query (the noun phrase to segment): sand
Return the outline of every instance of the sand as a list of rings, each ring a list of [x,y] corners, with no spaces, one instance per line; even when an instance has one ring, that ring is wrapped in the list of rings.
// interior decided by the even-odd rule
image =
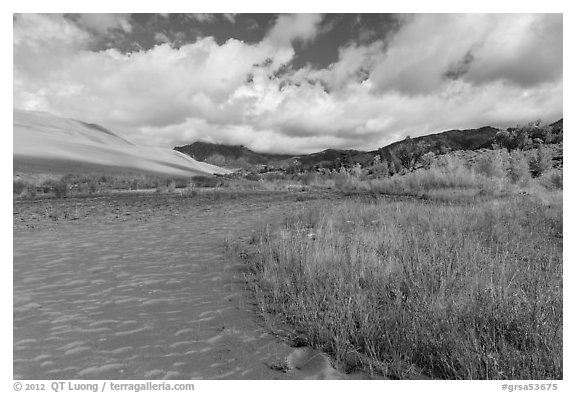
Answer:
[[[186,176],[229,173],[228,170],[197,161],[182,153],[167,148],[138,146],[99,126],[85,123],[77,120],[61,118],[47,113],[13,110],[13,156],[20,166],[25,165],[28,159],[31,163],[39,161],[61,163],[67,168],[72,168],[75,164],[84,165],[93,165],[100,170],[102,166],[127,170],[134,170],[171,176]]]
[[[232,200],[206,201],[159,195],[137,195],[14,203],[14,379],[337,379],[350,377],[335,370],[327,356],[310,348],[293,348],[279,338],[268,333],[259,318],[244,279],[245,265],[226,259],[224,249],[225,239],[248,235],[260,221],[279,220],[286,212],[303,207],[306,203],[286,194],[256,194]]]

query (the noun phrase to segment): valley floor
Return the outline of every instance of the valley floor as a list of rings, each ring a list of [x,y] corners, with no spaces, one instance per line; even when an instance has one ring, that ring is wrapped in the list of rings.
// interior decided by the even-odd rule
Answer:
[[[165,194],[128,194],[97,197],[19,201],[14,203],[14,354],[14,379],[237,379],[348,378],[332,369],[327,357],[309,348],[294,349],[270,334],[260,325],[244,281],[245,265],[226,261],[224,248],[227,238],[245,237],[260,221],[281,219],[284,212],[300,208],[306,197],[285,193],[246,193],[242,195],[226,195],[191,198]],[[286,359],[300,367],[284,370],[273,365],[286,363]]]
[[[179,194],[126,193],[80,198],[15,200],[13,205],[14,333],[14,379],[223,379],[424,378],[510,378],[504,363],[485,364],[485,371],[474,368],[486,358],[504,361],[519,373],[515,379],[561,378],[562,192],[543,198],[526,195],[495,200],[465,200],[452,203],[366,195],[349,196],[326,190],[303,192],[207,192],[188,197]],[[457,322],[477,349],[471,351],[464,336],[451,335],[457,342],[444,341],[442,330]],[[449,355],[459,350],[470,358],[455,368]],[[487,326],[477,322],[493,311],[499,311]],[[445,314],[451,310],[476,310],[478,315]],[[383,337],[387,330],[394,343],[384,344],[373,337]],[[405,329],[404,322],[416,328],[398,335],[393,329]],[[527,356],[525,363],[513,363],[519,354]],[[541,239],[533,242],[534,231],[540,231]],[[477,262],[487,263],[486,268],[472,266]],[[491,260],[502,262],[500,270]],[[375,321],[386,316],[386,324]]]

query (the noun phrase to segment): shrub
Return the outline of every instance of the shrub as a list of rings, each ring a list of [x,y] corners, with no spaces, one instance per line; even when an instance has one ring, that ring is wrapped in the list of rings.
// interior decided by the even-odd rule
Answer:
[[[552,168],[553,164],[553,155],[551,149],[547,147],[539,146],[537,150],[531,154],[529,162],[529,167],[534,177],[538,177]]]
[[[266,181],[288,180],[290,177],[285,174],[284,172],[280,171],[272,171],[274,172],[269,172],[262,174],[262,179]]]
[[[395,155],[399,160],[402,166],[407,170],[414,170],[418,164],[421,158],[426,152],[427,144],[422,141],[417,142],[413,139],[411,137],[407,136],[403,142],[401,142],[394,152]]]
[[[312,172],[308,172],[299,176],[298,180],[304,185],[310,185],[316,182],[317,178],[317,176],[316,174]]]
[[[194,176],[191,180],[192,184],[196,187],[208,188],[212,188],[220,186],[222,184],[222,180],[218,178],[214,177],[204,176]]]
[[[165,184],[159,184],[161,183],[157,184],[155,188],[157,193],[165,193],[167,190],[167,188]]]
[[[542,175],[539,179],[540,184],[546,188],[552,190],[563,190],[563,170],[552,170]]]
[[[430,169],[419,169],[404,175],[397,175],[387,178],[373,180],[368,184],[371,191],[382,194],[423,196],[430,191],[439,190],[462,190],[464,189],[471,190],[465,194],[470,195],[481,192],[485,195],[491,195],[500,191],[502,187],[502,183],[501,179],[488,178],[469,169],[459,158],[451,156],[441,156],[433,165]]]
[[[389,164],[387,160],[382,160],[384,161],[377,160],[379,161],[375,162],[371,168],[371,173],[374,178],[380,178],[387,177],[390,175],[390,171]]]
[[[434,161],[434,159],[436,155],[434,152],[427,152],[422,156],[420,161],[421,161],[422,168],[426,169],[430,169]]]
[[[521,151],[516,150],[511,152],[510,157],[510,162],[508,175],[512,183],[522,186],[526,185],[531,177],[528,163],[525,156]]]
[[[93,179],[89,181],[88,186],[89,193],[94,193],[98,191],[98,182],[95,180]]]
[[[481,155],[481,156],[476,163],[474,168],[476,172],[490,178],[504,178],[506,175],[506,163],[508,156],[506,152],[502,150],[497,150]]]
[[[44,193],[51,193],[51,192],[55,194],[56,198],[63,198],[67,195],[69,186],[67,182],[62,179],[58,180],[48,180],[41,184]]]
[[[62,180],[61,180],[54,183],[53,188],[56,197],[59,198],[65,198],[68,192],[68,187],[69,187],[68,183]]]
[[[347,173],[337,172],[339,173],[335,173],[331,176],[334,183],[334,187],[339,190],[348,190],[350,186],[351,182],[351,175],[350,177]]]
[[[362,177],[364,175],[364,171],[362,168],[361,164],[357,163],[350,167],[351,168],[347,171],[350,175],[355,177],[358,178]]]
[[[27,187],[27,185],[24,181],[20,180],[14,180],[13,183],[13,194],[19,195],[22,194]]]
[[[192,188],[186,188],[182,190],[181,195],[182,197],[187,198],[193,198],[197,196],[198,196],[198,192]]]
[[[176,184],[174,180],[171,180],[167,182],[167,191],[170,193],[174,192],[175,188],[176,188]]]

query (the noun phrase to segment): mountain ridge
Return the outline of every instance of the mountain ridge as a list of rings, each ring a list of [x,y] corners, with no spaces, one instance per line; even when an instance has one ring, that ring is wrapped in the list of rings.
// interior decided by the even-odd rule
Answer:
[[[391,160],[395,153],[408,143],[423,143],[424,151],[440,154],[450,151],[463,150],[475,150],[490,147],[494,141],[495,136],[501,129],[491,126],[483,126],[478,128],[468,129],[453,129],[397,141],[374,150],[368,151],[349,149],[333,149],[329,148],[322,151],[308,154],[282,154],[258,153],[242,145],[232,145],[218,144],[198,141],[190,144],[176,147],[174,149],[189,155],[195,159],[231,168],[251,168],[259,166],[285,167],[296,164],[304,167],[327,166],[345,162],[355,162],[365,165],[373,161],[376,155]],[[563,128],[563,118],[548,125],[553,128]]]
[[[369,151],[350,149],[333,149],[329,148],[318,152],[307,154],[280,154],[258,153],[244,146],[234,145],[216,144],[198,141],[191,144],[175,147],[174,149],[189,155],[195,159],[216,164],[223,164],[229,168],[238,167],[248,167],[247,163],[255,166],[259,165],[284,167],[296,163],[305,167],[329,165],[336,161],[352,160],[364,164],[373,160],[376,155],[383,155],[388,156],[404,144],[406,140],[400,140],[383,147]],[[411,139],[416,142],[422,141],[430,145],[431,149],[438,153],[443,149],[453,150],[466,149],[476,149],[493,138],[499,129],[489,126],[485,126],[475,129],[459,130],[455,129],[417,137]]]

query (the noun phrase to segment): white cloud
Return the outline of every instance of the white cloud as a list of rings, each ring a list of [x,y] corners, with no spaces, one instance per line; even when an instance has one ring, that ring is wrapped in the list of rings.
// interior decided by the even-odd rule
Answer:
[[[224,18],[229,22],[233,24],[234,22],[235,24],[236,16],[238,14],[230,13],[225,13],[221,15],[224,17],[222,18]]]
[[[379,91],[394,89],[409,94],[426,94],[435,91],[447,83],[446,73],[454,72],[455,67],[462,66],[458,73],[467,80],[478,83],[488,83],[498,80],[525,85],[557,80],[562,78],[562,15],[494,14],[419,14],[404,22],[404,26],[392,39],[386,52],[381,55],[371,73],[371,80]]]
[[[301,41],[305,43],[314,39],[318,33],[319,25],[322,20],[322,16],[318,14],[294,14],[290,15],[279,15],[275,24],[268,33],[266,39],[275,45],[286,46],[295,41]]]
[[[502,18],[495,31],[486,37],[479,49],[474,55],[475,59],[467,76],[468,80],[478,83],[484,83],[496,80],[504,80],[520,86],[529,86],[547,82],[561,80],[563,75],[563,41],[562,37],[563,19],[562,14],[543,14],[539,15],[520,15],[516,17]]]
[[[129,54],[110,49],[97,52],[89,50],[96,32],[61,15],[21,15],[14,22],[14,104],[17,108],[42,110],[108,126],[137,143],[166,146],[189,143],[199,139],[216,142],[242,144],[261,150],[300,152],[318,151],[329,147],[374,149],[409,135],[415,136],[447,129],[518,123],[540,117],[550,120],[562,115],[561,17],[545,15],[418,15],[404,21],[401,29],[390,42],[377,41],[370,44],[349,44],[340,49],[338,61],[324,69],[303,68],[298,70],[285,69],[296,54],[292,45],[295,41],[309,42],[317,37],[321,17],[317,15],[281,15],[261,43],[249,44],[233,38],[219,45],[211,36],[176,48],[167,43]],[[120,22],[107,25],[101,21],[101,32],[122,29]],[[157,43],[169,38],[157,31]],[[284,66],[282,77],[276,74]]]
[[[78,24],[88,29],[104,35],[113,30],[119,29],[126,33],[130,33],[132,30],[132,26],[130,20],[130,16],[125,14],[106,14],[91,13],[87,14],[81,14],[76,20]]]
[[[82,29],[73,22],[59,14],[15,14],[13,44],[19,47],[28,47],[35,48],[48,46],[52,49],[58,49],[60,53],[64,50],[72,50],[84,46],[91,41],[92,37],[90,33]]]

